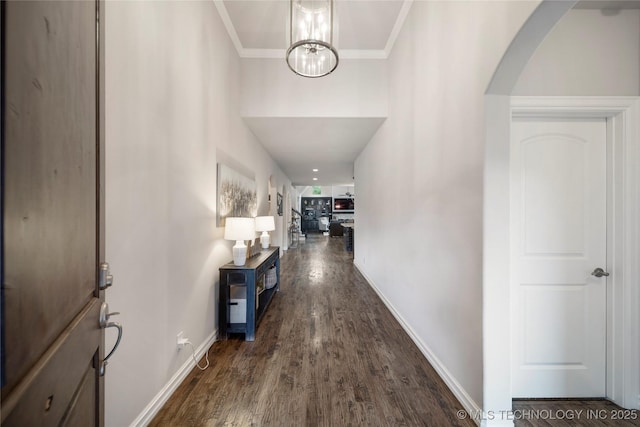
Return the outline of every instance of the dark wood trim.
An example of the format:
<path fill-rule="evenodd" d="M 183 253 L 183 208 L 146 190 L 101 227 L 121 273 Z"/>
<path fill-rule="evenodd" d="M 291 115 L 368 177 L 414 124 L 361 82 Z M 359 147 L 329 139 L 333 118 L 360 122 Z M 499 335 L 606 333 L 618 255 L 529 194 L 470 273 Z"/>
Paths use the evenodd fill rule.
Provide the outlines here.
<path fill-rule="evenodd" d="M 6 1 L 1 1 L 0 4 L 0 237 L 1 241 L 0 246 L 0 388 L 4 387 L 6 379 L 5 359 L 5 326 L 4 315 L 5 311 L 4 306 L 5 302 L 4 287 L 4 189 L 5 185 L 4 172 L 5 109 L 5 96 L 4 92 L 5 84 L 5 18 Z"/>
<path fill-rule="evenodd" d="M 102 304 L 105 300 L 105 291 L 99 288 L 98 272 L 100 264 L 106 261 L 105 246 L 105 223 L 106 219 L 105 186 L 105 78 L 105 0 L 96 0 L 96 31 L 95 35 L 96 45 L 96 258 L 95 263 L 96 281 L 95 294 Z M 105 330 L 101 328 L 100 345 L 93 359 L 95 392 L 97 405 L 94 415 L 94 426 L 103 427 L 105 422 L 105 377 L 100 375 L 100 368 L 105 356 Z"/>

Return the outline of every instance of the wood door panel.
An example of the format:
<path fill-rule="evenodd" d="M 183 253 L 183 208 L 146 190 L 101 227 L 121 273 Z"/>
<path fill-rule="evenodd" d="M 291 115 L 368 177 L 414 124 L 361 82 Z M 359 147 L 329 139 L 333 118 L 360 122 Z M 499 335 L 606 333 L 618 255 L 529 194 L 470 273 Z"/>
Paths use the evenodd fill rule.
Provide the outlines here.
<path fill-rule="evenodd" d="M 97 383 L 98 379 L 92 363 L 88 366 L 82 381 L 73 399 L 63 420 L 60 424 L 66 427 L 85 427 L 95 425 L 97 420 L 97 416 L 95 403 L 96 399 Z"/>
<path fill-rule="evenodd" d="M 11 394 L 2 401 L 2 426 L 36 426 L 59 425 L 64 418 L 74 420 L 73 416 L 65 416 L 74 412 L 89 411 L 95 406 L 95 400 L 91 401 L 90 408 L 82 409 L 78 402 L 85 403 L 92 393 L 95 397 L 97 376 L 94 360 L 101 344 L 101 331 L 98 320 L 100 311 L 101 301 L 95 297 L 64 331 L 61 335 L 39 360 L 34 369 L 16 386 Z M 86 381 L 93 381 L 93 386 L 87 386 Z"/>
<path fill-rule="evenodd" d="M 104 23 L 97 24 L 97 3 L 90 1 L 7 1 L 2 3 L 2 113 L 3 125 L 2 202 L 3 260 L 2 303 L 3 349 L 1 362 L 3 372 L 1 425 L 6 426 L 86 426 L 103 424 L 103 378 L 98 375 L 103 354 L 104 332 L 98 323 L 104 293 L 96 289 L 97 265 L 103 253 L 101 168 L 102 114 L 101 52 L 97 47 L 97 31 L 104 32 Z"/>
<path fill-rule="evenodd" d="M 5 247 L 4 271 L 5 345 L 5 378 L 4 395 L 33 367 L 44 350 L 51 346 L 65 328 L 93 297 L 95 290 L 96 228 L 96 81 L 95 2 L 6 2 L 4 11 L 5 65 L 5 147 L 4 241 Z M 41 351 L 34 351 L 33 342 L 40 343 Z"/>

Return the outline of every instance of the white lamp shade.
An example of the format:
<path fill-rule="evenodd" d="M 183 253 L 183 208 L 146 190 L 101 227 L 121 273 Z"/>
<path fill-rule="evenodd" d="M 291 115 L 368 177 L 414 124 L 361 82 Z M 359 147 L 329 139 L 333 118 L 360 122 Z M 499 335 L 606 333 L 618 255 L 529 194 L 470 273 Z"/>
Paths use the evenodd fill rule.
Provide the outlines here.
<path fill-rule="evenodd" d="M 255 217 L 256 231 L 261 232 L 260 240 L 262 248 L 265 249 L 269 248 L 270 242 L 270 237 L 267 231 L 271 231 L 275 230 L 275 224 L 273 216 L 261 216 L 261 217 Z"/>
<path fill-rule="evenodd" d="M 267 231 L 271 231 L 275 230 L 275 224 L 273 216 L 259 216 L 255 218 L 255 230 L 259 232 Z"/>
<path fill-rule="evenodd" d="M 253 218 L 228 217 L 225 221 L 225 227 L 224 240 L 230 240 L 241 241 L 248 240 L 252 240 L 256 237 L 255 222 Z"/>

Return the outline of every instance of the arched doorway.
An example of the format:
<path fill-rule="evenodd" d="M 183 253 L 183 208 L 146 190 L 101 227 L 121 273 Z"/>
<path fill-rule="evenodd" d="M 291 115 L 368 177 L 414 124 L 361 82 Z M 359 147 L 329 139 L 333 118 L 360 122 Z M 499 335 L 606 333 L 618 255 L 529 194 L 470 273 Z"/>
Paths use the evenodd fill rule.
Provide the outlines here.
<path fill-rule="evenodd" d="M 495 72 L 485 96 L 486 128 L 484 199 L 483 288 L 483 348 L 484 352 L 483 385 L 483 409 L 486 414 L 499 412 L 512 407 L 511 383 L 511 320 L 510 315 L 511 303 L 509 258 L 510 252 L 510 211 L 509 207 L 510 181 L 510 130 L 512 110 L 511 93 L 527 62 L 545 37 L 573 6 L 575 2 L 543 1 L 525 24 L 511 44 Z M 640 385 L 634 380 L 616 403 L 628 407 L 636 407 Z M 618 332 L 631 334 L 631 343 L 627 342 L 626 346 L 637 350 L 631 353 L 632 360 L 638 361 L 637 347 L 638 321 L 630 317 L 627 329 Z M 639 367 L 627 362 L 616 375 L 625 374 L 637 379 Z M 637 307 L 638 293 L 636 289 L 627 294 Z M 610 114 L 624 114 L 625 107 L 616 107 Z M 512 421 L 496 420 L 491 425 L 501 422 L 511 425 Z M 605 116 L 607 108 L 599 107 Z M 637 206 L 637 197 L 631 204 Z M 626 256 L 634 256 L 627 251 Z"/>

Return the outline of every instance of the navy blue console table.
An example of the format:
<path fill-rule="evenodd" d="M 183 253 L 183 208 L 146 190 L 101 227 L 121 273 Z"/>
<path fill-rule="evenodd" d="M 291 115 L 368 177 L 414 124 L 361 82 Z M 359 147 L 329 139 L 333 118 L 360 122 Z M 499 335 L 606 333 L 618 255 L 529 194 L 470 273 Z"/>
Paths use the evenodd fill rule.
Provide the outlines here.
<path fill-rule="evenodd" d="M 220 337 L 227 337 L 229 333 L 244 333 L 246 341 L 255 341 L 256 326 L 263 316 L 273 297 L 280 287 L 280 269 L 279 246 L 261 250 L 259 254 L 247 259 L 244 266 L 236 266 L 232 263 L 225 264 L 220 269 L 219 332 Z M 268 288 L 268 275 L 270 269 L 275 269 L 275 286 Z M 244 299 L 233 299 L 234 294 L 244 295 Z"/>

